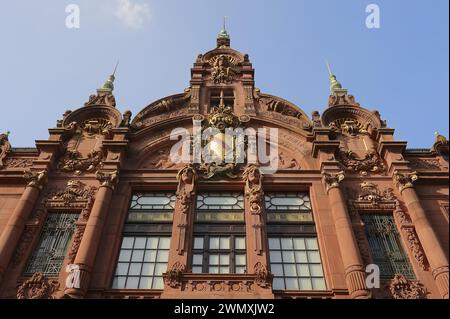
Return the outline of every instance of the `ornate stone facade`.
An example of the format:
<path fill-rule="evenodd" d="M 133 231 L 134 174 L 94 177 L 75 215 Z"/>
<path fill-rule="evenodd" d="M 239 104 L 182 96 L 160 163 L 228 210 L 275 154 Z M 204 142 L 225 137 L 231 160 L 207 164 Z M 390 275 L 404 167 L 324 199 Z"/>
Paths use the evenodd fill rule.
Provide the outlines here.
<path fill-rule="evenodd" d="M 323 112 L 313 112 L 311 118 L 300 108 L 287 100 L 261 92 L 255 85 L 254 71 L 249 56 L 230 48 L 230 36 L 223 30 L 217 40 L 217 48 L 198 56 L 192 68 L 190 86 L 182 93 L 159 99 L 145 107 L 133 117 L 130 111 L 121 112 L 113 93 L 114 74 L 81 108 L 66 112 L 50 132 L 49 140 L 37 141 L 35 148 L 23 149 L 11 147 L 7 134 L 0 134 L 0 281 L 0 297 L 26 299 L 57 298 L 382 298 L 407 299 L 448 298 L 448 140 L 438 133 L 430 150 L 408 150 L 405 142 L 397 141 L 378 111 L 366 110 L 330 73 L 331 93 Z M 278 170 L 265 174 L 263 162 L 238 161 L 209 163 L 202 161 L 183 163 L 180 155 L 170 154 L 177 141 L 170 136 L 173 129 L 183 127 L 192 135 L 195 121 L 201 124 L 201 129 L 216 128 L 221 135 L 228 128 L 254 129 L 277 128 L 278 154 L 269 154 L 278 160 Z M 167 252 L 167 270 L 161 273 L 162 289 L 134 289 L 114 288 L 117 259 L 126 257 L 120 254 L 123 234 L 138 233 L 140 237 L 147 232 L 167 235 L 171 244 L 160 249 Z M 321 289 L 280 289 L 280 271 L 272 257 L 275 236 L 296 237 L 317 238 L 316 251 L 320 252 L 324 283 Z M 390 230 L 399 236 L 397 244 L 404 252 L 413 276 L 401 270 L 383 281 L 384 289 L 369 290 L 365 282 L 365 267 L 373 262 L 373 243 L 369 242 L 366 215 L 388 216 Z M 245 237 L 245 268 L 239 273 L 204 273 L 194 268 L 193 257 L 199 235 L 215 231 L 225 226 L 225 234 Z M 58 273 L 46 276 L 41 272 L 25 273 L 25 268 L 39 242 L 48 219 L 51 214 L 77 214 Z M 237 211 L 226 212 L 226 218 L 238 216 L 231 223 L 198 221 L 197 196 L 203 192 L 230 192 L 239 194 L 241 203 Z M 152 214 L 145 210 L 132 224 L 130 201 L 145 208 L 149 203 L 132 196 L 143 192 L 170 192 L 173 197 L 158 205 L 171 208 Z M 306 192 L 310 197 L 295 202 L 306 211 L 286 211 L 275 213 L 268 208 L 269 195 L 278 192 L 285 194 Z M 298 217 L 296 224 L 287 218 L 275 223 L 274 216 Z M 241 143 L 247 149 L 251 142 L 233 140 L 234 145 Z M 142 222 L 146 219 L 164 219 L 161 223 Z M 273 141 L 265 140 L 267 147 Z"/>

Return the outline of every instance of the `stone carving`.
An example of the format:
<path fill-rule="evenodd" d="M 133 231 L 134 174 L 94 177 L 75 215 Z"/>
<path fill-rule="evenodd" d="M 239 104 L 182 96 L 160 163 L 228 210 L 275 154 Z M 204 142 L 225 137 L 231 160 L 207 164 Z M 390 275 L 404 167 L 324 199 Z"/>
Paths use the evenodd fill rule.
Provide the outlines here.
<path fill-rule="evenodd" d="M 56 192 L 50 196 L 52 200 L 60 200 L 67 204 L 73 201 L 78 200 L 86 200 L 93 197 L 95 192 L 96 188 L 91 186 L 86 188 L 86 185 L 79 181 L 69 181 L 65 189 L 61 191 Z"/>
<path fill-rule="evenodd" d="M 403 229 L 406 238 L 409 245 L 409 247 L 414 257 L 418 263 L 420 267 L 424 270 L 427 270 L 428 266 L 427 260 L 424 252 L 421 245 L 414 228 L 409 228 L 409 227 Z"/>
<path fill-rule="evenodd" d="M 89 172 L 93 172 L 98 169 L 101 165 L 104 155 L 104 151 L 99 149 L 89 152 L 84 158 L 81 153 L 75 150 L 71 150 L 67 149 L 57 166 L 58 169 L 64 172 L 80 172 L 80 173 L 84 171 Z"/>
<path fill-rule="evenodd" d="M 179 164 L 176 164 L 171 161 L 170 153 L 170 149 L 164 149 L 166 150 L 161 150 L 157 151 L 155 156 L 154 156 L 148 161 L 148 165 L 144 166 L 147 168 L 166 169 L 168 169 L 173 168 L 179 166 Z"/>
<path fill-rule="evenodd" d="M 338 188 L 341 182 L 345 179 L 345 175 L 343 171 L 341 171 L 336 173 L 332 173 L 322 172 L 323 180 L 324 183 L 326 187 L 327 192 L 332 189 L 334 188 Z"/>
<path fill-rule="evenodd" d="M 185 291 L 197 292 L 202 293 L 214 291 L 218 292 L 219 291 L 248 292 L 254 292 L 253 281 L 251 280 L 198 280 L 189 280 L 183 289 Z"/>
<path fill-rule="evenodd" d="M 279 168 L 282 169 L 299 169 L 301 168 L 299 163 L 298 162 L 295 158 L 286 158 L 285 154 L 282 152 L 280 152 L 279 155 Z"/>
<path fill-rule="evenodd" d="M 222 104 L 216 107 L 211 110 L 211 114 L 208 121 L 209 127 L 216 128 L 223 132 L 224 132 L 225 128 L 232 127 L 237 127 L 240 123 L 239 119 L 233 114 L 231 107 Z"/>
<path fill-rule="evenodd" d="M 122 120 L 120 126 L 123 127 L 129 127 L 131 122 L 132 112 L 129 110 L 128 110 L 123 113 Z"/>
<path fill-rule="evenodd" d="M 35 159 L 33 158 L 8 158 L 3 161 L 3 167 L 14 168 L 27 168 L 32 166 Z M 0 167 L 1 169 L 1 165 L 0 163 Z"/>
<path fill-rule="evenodd" d="M 368 130 L 370 126 L 370 124 L 369 123 L 363 124 L 357 120 L 352 118 L 340 118 L 331 122 L 330 122 L 328 126 L 332 131 L 344 134 L 351 136 L 356 136 L 360 134 L 368 134 Z"/>
<path fill-rule="evenodd" d="M 413 188 L 414 187 L 414 183 L 418 180 L 418 173 L 416 172 L 406 173 L 402 173 L 396 170 L 395 170 L 393 174 L 393 181 L 394 183 L 398 188 L 401 194 L 405 189 L 409 188 Z"/>
<path fill-rule="evenodd" d="M 54 280 L 50 280 L 41 273 L 34 273 L 32 277 L 24 282 L 18 287 L 17 294 L 17 299 L 55 299 L 54 294 L 59 288 L 59 282 Z"/>
<path fill-rule="evenodd" d="M 48 180 L 48 174 L 46 170 L 38 171 L 25 170 L 23 176 L 27 183 L 27 186 L 32 187 L 36 187 L 40 189 L 44 187 Z"/>
<path fill-rule="evenodd" d="M 260 170 L 258 166 L 253 164 L 247 166 L 242 175 L 245 183 L 245 193 L 249 209 L 252 216 L 252 220 L 251 220 L 253 231 L 253 235 L 255 239 L 255 250 L 257 255 L 261 255 L 263 250 L 263 244 L 262 246 L 263 239 L 262 228 L 263 230 L 262 215 L 262 207 L 263 203 L 262 176 Z"/>
<path fill-rule="evenodd" d="M 177 201 L 178 209 L 181 213 L 180 219 L 180 223 L 177 225 L 179 232 L 178 240 L 176 250 L 179 255 L 183 255 L 185 250 L 186 234 L 186 228 L 188 224 L 188 214 L 190 211 L 191 206 L 195 197 L 195 190 L 197 178 L 197 171 L 193 165 L 189 164 L 179 171 L 177 175 L 178 184 L 177 193 Z"/>
<path fill-rule="evenodd" d="M 435 142 L 432 147 L 431 150 L 441 155 L 444 154 L 449 154 L 449 143 L 446 137 L 436 132 Z"/>
<path fill-rule="evenodd" d="M 421 269 L 426 270 L 428 269 L 429 264 L 422 246 L 415 230 L 415 227 L 410 218 L 408 214 L 403 211 L 400 206 L 400 204 L 397 200 L 397 207 L 394 211 L 394 217 L 398 222 L 398 226 L 402 231 L 404 238 L 406 241 L 412 254 L 416 260 Z"/>
<path fill-rule="evenodd" d="M 149 125 L 160 121 L 166 119 L 173 118 L 180 115 L 187 114 L 188 112 L 187 106 L 191 98 L 191 90 L 188 90 L 183 93 L 164 98 L 153 103 L 146 107 L 144 110 L 137 114 L 132 123 L 133 127 L 140 128 L 145 125 Z"/>
<path fill-rule="evenodd" d="M 212 58 L 209 62 L 212 67 L 211 75 L 211 79 L 215 84 L 226 83 L 231 83 L 238 72 L 236 66 L 234 62 L 234 58 L 228 55 L 221 54 Z"/>
<path fill-rule="evenodd" d="M 360 186 L 362 191 L 359 195 L 357 199 L 359 201 L 369 201 L 373 203 L 374 204 L 379 204 L 380 202 L 387 201 L 395 201 L 396 199 L 392 188 L 388 188 L 383 191 L 379 190 L 376 184 L 369 182 L 364 182 L 360 184 Z"/>
<path fill-rule="evenodd" d="M 81 130 L 89 135 L 100 135 L 109 136 L 111 135 L 111 131 L 114 126 L 109 120 L 102 118 L 93 118 L 95 119 L 90 119 L 83 122 L 80 126 Z"/>
<path fill-rule="evenodd" d="M 3 161 L 5 158 L 8 152 L 10 152 L 11 148 L 11 145 L 8 139 L 9 132 L 1 134 L 0 135 L 0 169 L 2 168 L 4 164 Z"/>
<path fill-rule="evenodd" d="M 118 179 L 119 175 L 118 171 L 107 172 L 101 171 L 97 171 L 96 173 L 96 177 L 100 182 L 101 186 L 108 187 L 114 189 L 118 182 Z"/>
<path fill-rule="evenodd" d="M 242 175 L 245 183 L 245 193 L 248 199 L 249 203 L 250 210 L 252 214 L 257 214 L 257 215 L 261 214 L 261 199 L 263 195 L 262 186 L 262 179 L 260 171 L 258 166 L 252 164 L 247 166 Z"/>
<path fill-rule="evenodd" d="M 272 284 L 273 275 L 269 272 L 266 266 L 259 262 L 257 263 L 256 263 L 253 270 L 256 275 L 255 282 L 257 285 L 263 288 L 270 288 Z"/>
<path fill-rule="evenodd" d="M 412 281 L 408 279 L 403 275 L 397 274 L 389 283 L 388 288 L 393 299 L 426 299 L 427 292 L 424 286 L 417 281 Z"/>
<path fill-rule="evenodd" d="M 355 98 L 353 95 L 345 94 L 334 94 L 329 96 L 328 105 L 329 107 L 342 106 L 353 106 L 358 107 L 361 105 L 360 104 L 356 102 Z"/>
<path fill-rule="evenodd" d="M 180 205 L 180 209 L 183 214 L 187 214 L 189 211 L 193 196 L 195 195 L 195 185 L 197 177 L 197 173 L 195 167 L 192 165 L 188 165 L 180 170 L 177 175 L 178 185 L 177 194 L 177 198 Z"/>
<path fill-rule="evenodd" d="M 413 169 L 429 169 L 440 170 L 440 166 L 439 161 L 438 159 L 408 159 L 410 163 L 410 167 Z"/>
<path fill-rule="evenodd" d="M 83 235 L 84 235 L 85 225 L 79 226 L 77 225 L 74 233 L 71 247 L 69 251 L 68 256 L 70 263 L 74 263 L 76 255 L 80 246 Z"/>
<path fill-rule="evenodd" d="M 205 163 L 201 164 L 200 169 L 202 179 L 206 180 L 210 180 L 214 177 L 223 176 L 227 177 L 231 179 L 236 179 L 239 177 L 237 171 L 239 166 L 233 163 L 225 163 L 219 164 L 212 162 L 214 163 Z"/>
<path fill-rule="evenodd" d="M 164 277 L 164 281 L 166 285 L 170 286 L 172 288 L 177 288 L 181 286 L 182 282 L 183 273 L 185 270 L 185 266 L 179 262 L 176 262 L 166 273 Z"/>
<path fill-rule="evenodd" d="M 112 107 L 116 107 L 116 101 L 114 96 L 111 92 L 106 94 L 96 94 L 90 95 L 89 100 L 83 105 L 85 106 L 104 105 Z"/>
<path fill-rule="evenodd" d="M 363 173 L 365 176 L 368 172 L 377 173 L 381 173 L 385 171 L 385 167 L 383 161 L 379 155 L 376 151 L 372 151 L 366 154 L 365 158 L 361 159 L 355 153 L 350 150 L 340 150 L 340 156 L 341 162 L 347 171 Z"/>

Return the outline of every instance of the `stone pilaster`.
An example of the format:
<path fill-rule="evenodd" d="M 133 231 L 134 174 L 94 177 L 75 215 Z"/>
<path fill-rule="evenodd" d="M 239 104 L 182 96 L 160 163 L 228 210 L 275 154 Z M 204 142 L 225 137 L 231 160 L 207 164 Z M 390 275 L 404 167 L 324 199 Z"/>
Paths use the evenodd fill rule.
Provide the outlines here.
<path fill-rule="evenodd" d="M 336 229 L 338 242 L 345 271 L 345 277 L 350 296 L 355 299 L 364 299 L 369 297 L 369 292 L 365 284 L 365 272 L 357 241 L 353 231 L 351 219 L 346 206 L 344 197 L 340 188 L 340 183 L 344 180 L 345 176 L 343 172 L 331 173 L 326 171 L 322 172 L 324 185 L 328 194 L 332 212 L 332 216 Z"/>
<path fill-rule="evenodd" d="M 418 236 L 425 252 L 430 252 L 427 256 L 433 276 L 442 298 L 449 299 L 449 264 L 444 250 L 441 245 L 437 236 L 432 227 L 425 211 L 422 206 L 413 185 L 418 179 L 418 174 L 415 172 L 406 172 L 402 173 L 397 170 L 393 172 L 393 181 L 400 193 L 405 203 Z"/>
<path fill-rule="evenodd" d="M 24 177 L 27 182 L 27 185 L 20 199 L 0 236 L 0 283 L 2 282 L 3 276 L 7 268 L 13 253 L 21 237 L 26 224 L 39 196 L 40 192 L 47 182 L 47 170 L 40 171 L 24 171 Z"/>
<path fill-rule="evenodd" d="M 85 296 L 88 289 L 91 275 L 101 238 L 110 202 L 112 197 L 113 191 L 118 182 L 118 171 L 108 172 L 99 171 L 97 174 L 97 178 L 100 182 L 100 186 L 96 195 L 94 203 L 75 259 L 74 264 L 78 267 L 79 273 L 79 285 L 75 285 L 74 287 L 66 287 L 64 294 L 72 298 L 82 298 Z"/>

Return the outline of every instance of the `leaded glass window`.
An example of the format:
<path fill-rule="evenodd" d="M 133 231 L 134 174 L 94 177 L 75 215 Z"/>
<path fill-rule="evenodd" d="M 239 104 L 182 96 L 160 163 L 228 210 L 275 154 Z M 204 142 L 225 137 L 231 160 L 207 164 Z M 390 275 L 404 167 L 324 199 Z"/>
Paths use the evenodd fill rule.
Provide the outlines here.
<path fill-rule="evenodd" d="M 244 195 L 239 192 L 202 192 L 197 195 L 196 206 L 196 221 L 205 222 L 244 222 Z"/>
<path fill-rule="evenodd" d="M 274 275 L 273 284 L 273 290 L 325 290 L 326 288 L 320 254 L 316 237 L 269 237 L 269 246 L 271 271 Z"/>
<path fill-rule="evenodd" d="M 169 255 L 170 245 L 170 237 L 145 237 L 125 236 L 123 238 L 117 266 L 112 287 L 114 289 L 164 289 L 164 284 L 162 274 L 166 272 Z"/>
<path fill-rule="evenodd" d="M 311 204 L 309 194 L 306 192 L 270 192 L 265 194 L 265 204 L 268 222 L 312 222 L 313 220 L 311 210 Z"/>
<path fill-rule="evenodd" d="M 415 279 L 415 276 L 408 258 L 403 249 L 400 238 L 393 216 L 386 214 L 361 214 L 361 217 L 365 225 L 365 230 L 369 245 L 370 252 L 374 263 L 380 267 L 380 279 L 392 279 L 397 274 L 402 274 L 411 279 Z"/>
<path fill-rule="evenodd" d="M 246 272 L 246 241 L 244 236 L 236 235 L 228 236 L 230 235 L 211 235 L 209 236 L 195 236 L 194 239 L 193 255 L 192 260 L 192 269 L 193 273 L 200 273 L 223 274 L 236 273 L 241 274 Z"/>
<path fill-rule="evenodd" d="M 172 221 L 173 211 L 175 207 L 176 200 L 176 196 L 175 192 L 141 192 L 133 194 L 130 205 L 130 209 L 128 217 L 128 222 L 168 222 Z"/>
<path fill-rule="evenodd" d="M 40 240 L 29 260 L 25 271 L 25 275 L 30 275 L 36 272 L 41 272 L 47 275 L 59 275 L 63 263 L 66 256 L 66 252 L 74 231 L 75 223 L 77 221 L 79 214 L 73 213 L 50 213 L 45 222 Z"/>

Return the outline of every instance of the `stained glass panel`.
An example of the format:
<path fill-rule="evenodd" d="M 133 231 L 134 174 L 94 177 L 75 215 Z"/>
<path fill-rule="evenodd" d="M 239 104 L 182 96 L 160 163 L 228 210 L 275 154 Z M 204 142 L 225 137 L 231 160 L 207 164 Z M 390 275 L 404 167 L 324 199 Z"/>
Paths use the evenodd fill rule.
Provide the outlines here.
<path fill-rule="evenodd" d="M 311 204 L 309 196 L 307 192 L 270 192 L 265 194 L 265 198 L 266 210 L 271 211 L 307 211 L 311 210 Z"/>
<path fill-rule="evenodd" d="M 172 210 L 175 208 L 176 196 L 175 192 L 146 192 L 144 193 L 135 193 L 132 197 L 130 205 L 130 210 Z"/>
<path fill-rule="evenodd" d="M 229 211 L 244 210 L 244 197 L 242 193 L 236 192 L 204 192 L 197 195 L 197 210 L 222 210 Z"/>

